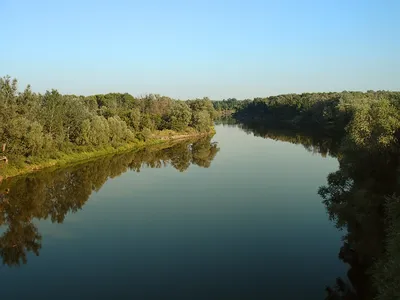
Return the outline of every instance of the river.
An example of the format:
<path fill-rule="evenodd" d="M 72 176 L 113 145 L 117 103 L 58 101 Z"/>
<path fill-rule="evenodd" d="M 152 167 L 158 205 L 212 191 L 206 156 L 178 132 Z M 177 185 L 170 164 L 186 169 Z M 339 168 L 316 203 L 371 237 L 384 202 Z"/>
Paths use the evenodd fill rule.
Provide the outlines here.
<path fill-rule="evenodd" d="M 339 168 L 337 160 L 323 146 L 303 145 L 284 135 L 260 135 L 238 125 L 218 124 L 213 138 L 154 147 L 136 152 L 117 155 L 60 170 L 48 170 L 7 181 L 1 187 L 0 248 L 3 264 L 0 270 L 2 299 L 253 299 L 325 299 L 325 286 L 334 284 L 336 277 L 345 275 L 348 268 L 338 257 L 343 232 L 338 231 L 328 217 L 322 200 L 317 192 L 319 187 L 326 184 L 327 175 Z"/>

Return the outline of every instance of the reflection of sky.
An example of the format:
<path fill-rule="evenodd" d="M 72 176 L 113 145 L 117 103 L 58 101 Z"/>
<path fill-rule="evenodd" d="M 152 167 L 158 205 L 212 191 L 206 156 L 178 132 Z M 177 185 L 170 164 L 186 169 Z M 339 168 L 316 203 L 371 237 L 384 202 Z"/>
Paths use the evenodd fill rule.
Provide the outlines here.
<path fill-rule="evenodd" d="M 43 236 L 43 245 L 38 258 L 30 256 L 28 265 L 12 273 L 4 283 L 16 286 L 10 280 L 23 283 L 27 289 L 39 290 L 44 281 L 52 284 L 47 287 L 49 292 L 67 284 L 70 288 L 64 295 L 66 299 L 79 289 L 88 297 L 96 291 L 106 296 L 119 295 L 123 292 L 144 299 L 161 299 L 153 295 L 158 290 L 166 295 L 176 295 L 175 288 L 190 289 L 197 292 L 198 299 L 206 299 L 201 294 L 209 289 L 208 299 L 220 299 L 224 295 L 233 299 L 233 295 L 244 295 L 248 299 L 257 299 L 256 295 L 278 293 L 284 299 L 322 299 L 325 285 L 331 284 L 337 276 L 343 275 L 346 266 L 338 261 L 337 255 L 341 244 L 340 235 L 329 221 L 317 192 L 319 186 L 325 184 L 327 175 L 338 168 L 337 160 L 308 153 L 302 146 L 254 137 L 236 128 L 219 126 L 214 140 L 219 142 L 220 150 L 208 169 L 192 165 L 182 173 L 170 167 L 158 169 L 143 168 L 140 173 L 130 171 L 108 181 L 98 193 L 94 193 L 80 212 L 67 215 L 64 224 L 52 224 L 48 221 L 40 222 L 39 230 Z"/>

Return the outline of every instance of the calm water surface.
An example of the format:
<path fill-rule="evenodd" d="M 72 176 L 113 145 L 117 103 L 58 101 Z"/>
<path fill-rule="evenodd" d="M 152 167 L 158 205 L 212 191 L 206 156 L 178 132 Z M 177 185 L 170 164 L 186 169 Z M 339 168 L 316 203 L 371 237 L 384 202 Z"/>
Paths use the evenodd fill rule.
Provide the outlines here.
<path fill-rule="evenodd" d="M 326 286 L 348 270 L 338 257 L 342 233 L 337 231 L 328 219 L 325 209 L 317 193 L 318 187 L 325 184 L 327 175 L 339 167 L 336 159 L 307 150 L 303 146 L 268 138 L 256 137 L 234 125 L 217 125 L 217 133 L 212 139 L 180 143 L 165 149 L 151 149 L 102 159 L 83 165 L 62 170 L 42 172 L 8 182 L 1 187 L 0 245 L 3 265 L 0 270 L 2 299 L 302 299 L 324 299 Z"/>

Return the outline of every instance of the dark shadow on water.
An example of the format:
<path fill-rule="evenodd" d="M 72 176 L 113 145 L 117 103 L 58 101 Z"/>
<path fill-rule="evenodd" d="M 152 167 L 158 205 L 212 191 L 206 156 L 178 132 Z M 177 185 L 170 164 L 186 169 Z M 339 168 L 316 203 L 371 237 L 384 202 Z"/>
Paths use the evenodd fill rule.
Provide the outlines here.
<path fill-rule="evenodd" d="M 279 126 L 273 127 L 269 124 L 253 122 L 251 123 L 236 123 L 238 127 L 248 134 L 252 134 L 257 137 L 292 143 L 293 144 L 301 144 L 307 151 L 318 154 L 324 157 L 328 156 L 337 157 L 339 153 L 340 143 L 340 139 L 337 137 L 332 137 L 326 136 L 320 133 L 308 132 L 285 128 Z M 234 122 L 233 120 L 228 122 Z"/>

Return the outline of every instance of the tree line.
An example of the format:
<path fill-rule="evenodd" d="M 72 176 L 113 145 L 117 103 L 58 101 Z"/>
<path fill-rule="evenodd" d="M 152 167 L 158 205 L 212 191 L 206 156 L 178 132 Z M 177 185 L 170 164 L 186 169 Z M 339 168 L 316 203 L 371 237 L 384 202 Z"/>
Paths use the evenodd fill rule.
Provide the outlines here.
<path fill-rule="evenodd" d="M 229 99 L 217 100 L 212 101 L 213 106 L 215 111 L 215 117 L 218 118 L 224 118 L 231 117 L 233 113 L 237 110 L 242 108 L 244 106 L 252 100 L 238 100 L 235 98 L 227 98 Z"/>
<path fill-rule="evenodd" d="M 217 112 L 222 111 L 234 111 L 238 109 L 239 109 L 247 104 L 252 101 L 250 99 L 244 100 L 238 100 L 235 98 L 227 98 L 229 99 L 217 100 L 212 101 L 214 108 Z"/>
<path fill-rule="evenodd" d="M 124 144 L 145 141 L 154 136 L 157 131 L 194 132 L 208 132 L 213 124 L 214 110 L 212 102 L 207 98 L 184 101 L 175 100 L 168 97 L 152 94 L 136 98 L 127 93 L 113 93 L 88 96 L 62 95 L 56 90 L 47 91 L 43 94 L 33 92 L 28 84 L 23 92 L 18 92 L 17 80 L 7 76 L 0 79 L 0 143 L 3 149 L 0 158 L 6 158 L 15 165 L 34 162 L 41 159 L 56 158 L 62 153 L 68 153 L 98 149 L 111 146 L 115 148 Z"/>
<path fill-rule="evenodd" d="M 306 129 L 311 128 L 314 132 L 320 131 L 326 134 L 350 138 L 356 145 L 373 149 L 377 149 L 381 147 L 389 147 L 394 144 L 399 137 L 400 121 L 400 92 L 382 91 L 352 92 L 345 91 L 340 93 L 310 93 L 281 95 L 255 99 L 242 105 L 233 115 L 235 119 L 245 122 L 261 122 L 281 127 Z"/>

